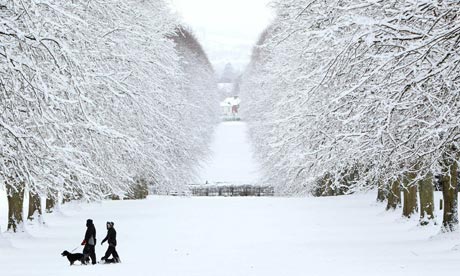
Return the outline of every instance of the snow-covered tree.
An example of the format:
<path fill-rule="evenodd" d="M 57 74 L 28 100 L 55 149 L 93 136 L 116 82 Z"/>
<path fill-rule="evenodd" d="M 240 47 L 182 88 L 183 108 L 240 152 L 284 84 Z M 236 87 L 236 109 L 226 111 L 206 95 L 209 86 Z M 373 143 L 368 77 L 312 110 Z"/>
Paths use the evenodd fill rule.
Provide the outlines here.
<path fill-rule="evenodd" d="M 211 108 L 213 79 L 208 77 L 211 71 L 209 64 L 200 61 L 194 82 L 190 82 L 190 74 L 170 37 L 176 30 L 177 22 L 163 1 L 95 1 L 84 2 L 48 0 L 44 1 L 28 1 L 10 0 L 0 5 L 0 36 L 1 40 L 0 65 L 0 180 L 7 185 L 10 207 L 10 228 L 16 230 L 17 223 L 21 222 L 23 195 L 31 192 L 33 197 L 48 198 L 48 207 L 67 199 L 97 200 L 113 195 L 124 197 L 134 187 L 146 182 L 164 188 L 179 184 L 193 177 L 196 160 L 204 151 L 204 145 L 208 140 L 217 116 Z"/>
<path fill-rule="evenodd" d="M 274 181 L 280 193 L 293 193 L 312 192 L 319 187 L 322 194 L 329 195 L 376 186 L 390 194 L 389 207 L 396 207 L 401 200 L 399 187 L 404 188 L 404 215 L 409 216 L 416 211 L 417 187 L 421 188 L 421 223 L 432 217 L 433 176 L 441 174 L 447 210 L 444 219 L 444 228 L 451 231 L 456 223 L 456 188 L 458 153 L 459 76 L 458 64 L 459 58 L 458 1 L 373 1 L 363 0 L 335 1 L 303 1 L 293 0 L 277 3 L 277 19 L 264 35 L 265 39 L 256 49 L 253 61 L 244 77 L 242 88 L 250 121 L 251 136 L 256 141 L 258 154 L 266 169 L 269 181 Z"/>

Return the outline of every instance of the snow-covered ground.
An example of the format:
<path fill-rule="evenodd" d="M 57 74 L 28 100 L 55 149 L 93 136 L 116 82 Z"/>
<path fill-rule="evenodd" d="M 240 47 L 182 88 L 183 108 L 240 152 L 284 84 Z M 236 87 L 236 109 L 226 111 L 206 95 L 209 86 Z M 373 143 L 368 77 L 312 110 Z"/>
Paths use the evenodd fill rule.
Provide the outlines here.
<path fill-rule="evenodd" d="M 207 180 L 209 183 L 222 182 L 227 182 L 239 184 L 243 184 L 256 183 L 259 177 L 259 168 L 252 156 L 252 150 L 247 135 L 247 125 L 243 122 L 222 122 L 216 129 L 211 147 L 211 156 L 203 165 L 199 178 L 199 184 L 204 184 Z"/>
<path fill-rule="evenodd" d="M 29 227 L 29 234 L 3 234 L 4 238 L 11 241 L 12 247 L 0 247 L 0 265 L 1 275 L 101 275 L 216 276 L 257 276 L 354 275 L 439 275 L 457 273 L 460 269 L 460 251 L 454 250 L 455 245 L 460 244 L 460 234 L 438 235 L 439 226 L 417 227 L 417 220 L 403 220 L 399 212 L 385 212 L 383 205 L 374 203 L 375 194 L 324 198 L 205 198 L 153 197 L 140 201 L 112 201 L 100 203 L 64 205 L 62 213 L 48 215 L 46 227 Z M 83 237 L 86 218 L 94 218 L 100 242 L 105 234 L 104 223 L 112 219 L 118 232 L 118 248 L 123 264 L 69 267 L 67 260 L 59 255 L 64 249 L 70 250 L 79 245 Z M 105 247 L 97 245 L 97 258 L 103 254 Z"/>

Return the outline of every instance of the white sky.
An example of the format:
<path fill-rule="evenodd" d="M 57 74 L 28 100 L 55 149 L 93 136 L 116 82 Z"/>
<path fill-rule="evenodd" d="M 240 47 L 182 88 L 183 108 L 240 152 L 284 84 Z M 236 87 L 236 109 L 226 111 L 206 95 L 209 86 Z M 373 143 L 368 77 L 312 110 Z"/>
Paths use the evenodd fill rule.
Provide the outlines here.
<path fill-rule="evenodd" d="M 231 62 L 236 69 L 243 70 L 246 65 L 249 61 L 252 48 L 260 34 L 270 22 L 273 16 L 272 11 L 269 6 L 270 0 L 169 0 L 173 3 L 173 8 L 177 11 L 184 21 L 196 34 L 208 55 L 217 72 L 221 71 L 226 63 Z"/>

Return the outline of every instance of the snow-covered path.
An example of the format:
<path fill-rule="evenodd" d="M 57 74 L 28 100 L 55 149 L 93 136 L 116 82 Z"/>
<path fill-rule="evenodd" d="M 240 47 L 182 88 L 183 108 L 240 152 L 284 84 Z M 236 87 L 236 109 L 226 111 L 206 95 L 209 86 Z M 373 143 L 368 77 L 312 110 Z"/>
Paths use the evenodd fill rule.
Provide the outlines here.
<path fill-rule="evenodd" d="M 259 175 L 259 167 L 252 155 L 252 149 L 247 134 L 247 125 L 243 122 L 221 122 L 215 131 L 213 141 L 211 145 L 211 156 L 203 166 L 202 170 L 200 171 L 199 182 L 204 184 L 207 180 L 209 183 L 220 182 L 226 182 L 247 184 L 257 182 Z"/>
<path fill-rule="evenodd" d="M 48 226 L 30 230 L 30 236 L 6 234 L 15 248 L 0 247 L 0 264 L 2 275 L 105 275 L 212 276 L 250 276 L 361 275 L 437 275 L 460 270 L 460 251 L 453 250 L 453 246 L 460 243 L 459 233 L 446 236 L 437 236 L 438 227 L 418 228 L 415 221 L 401 220 L 399 213 L 383 212 L 383 206 L 374 204 L 374 194 L 327 198 L 201 198 L 155 197 L 140 201 L 117 201 L 79 205 L 65 205 L 62 214 L 48 216 Z M 74 248 L 82 239 L 85 229 L 84 225 L 87 218 L 93 218 L 96 224 L 99 242 L 103 238 L 105 221 L 113 220 L 118 233 L 119 244 L 118 249 L 124 263 L 113 265 L 79 266 L 68 267 L 68 261 L 59 255 L 62 250 Z M 97 245 L 97 254 L 99 259 L 106 248 Z"/>

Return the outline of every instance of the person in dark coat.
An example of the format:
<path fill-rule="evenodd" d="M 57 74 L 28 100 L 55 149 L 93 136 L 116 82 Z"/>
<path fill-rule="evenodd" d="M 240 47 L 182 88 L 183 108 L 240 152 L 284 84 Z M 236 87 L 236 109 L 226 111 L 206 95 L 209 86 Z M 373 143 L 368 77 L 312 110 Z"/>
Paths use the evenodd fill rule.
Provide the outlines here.
<path fill-rule="evenodd" d="M 84 239 L 80 245 L 84 245 L 83 253 L 84 255 L 85 264 L 89 262 L 89 258 L 91 258 L 92 264 L 97 264 L 95 251 L 96 237 L 96 230 L 92 220 L 88 219 L 86 223 L 87 230 L 86 231 Z"/>
<path fill-rule="evenodd" d="M 116 236 L 116 231 L 114 227 L 114 223 L 112 222 L 107 222 L 106 227 L 107 225 L 107 236 L 102 240 L 101 244 L 102 246 L 105 241 L 108 241 L 108 245 L 109 245 L 104 257 L 100 259 L 106 262 L 112 262 L 119 263 L 120 259 L 118 254 L 116 250 L 117 243 Z M 113 260 L 109 260 L 110 255 L 113 255 Z"/>

